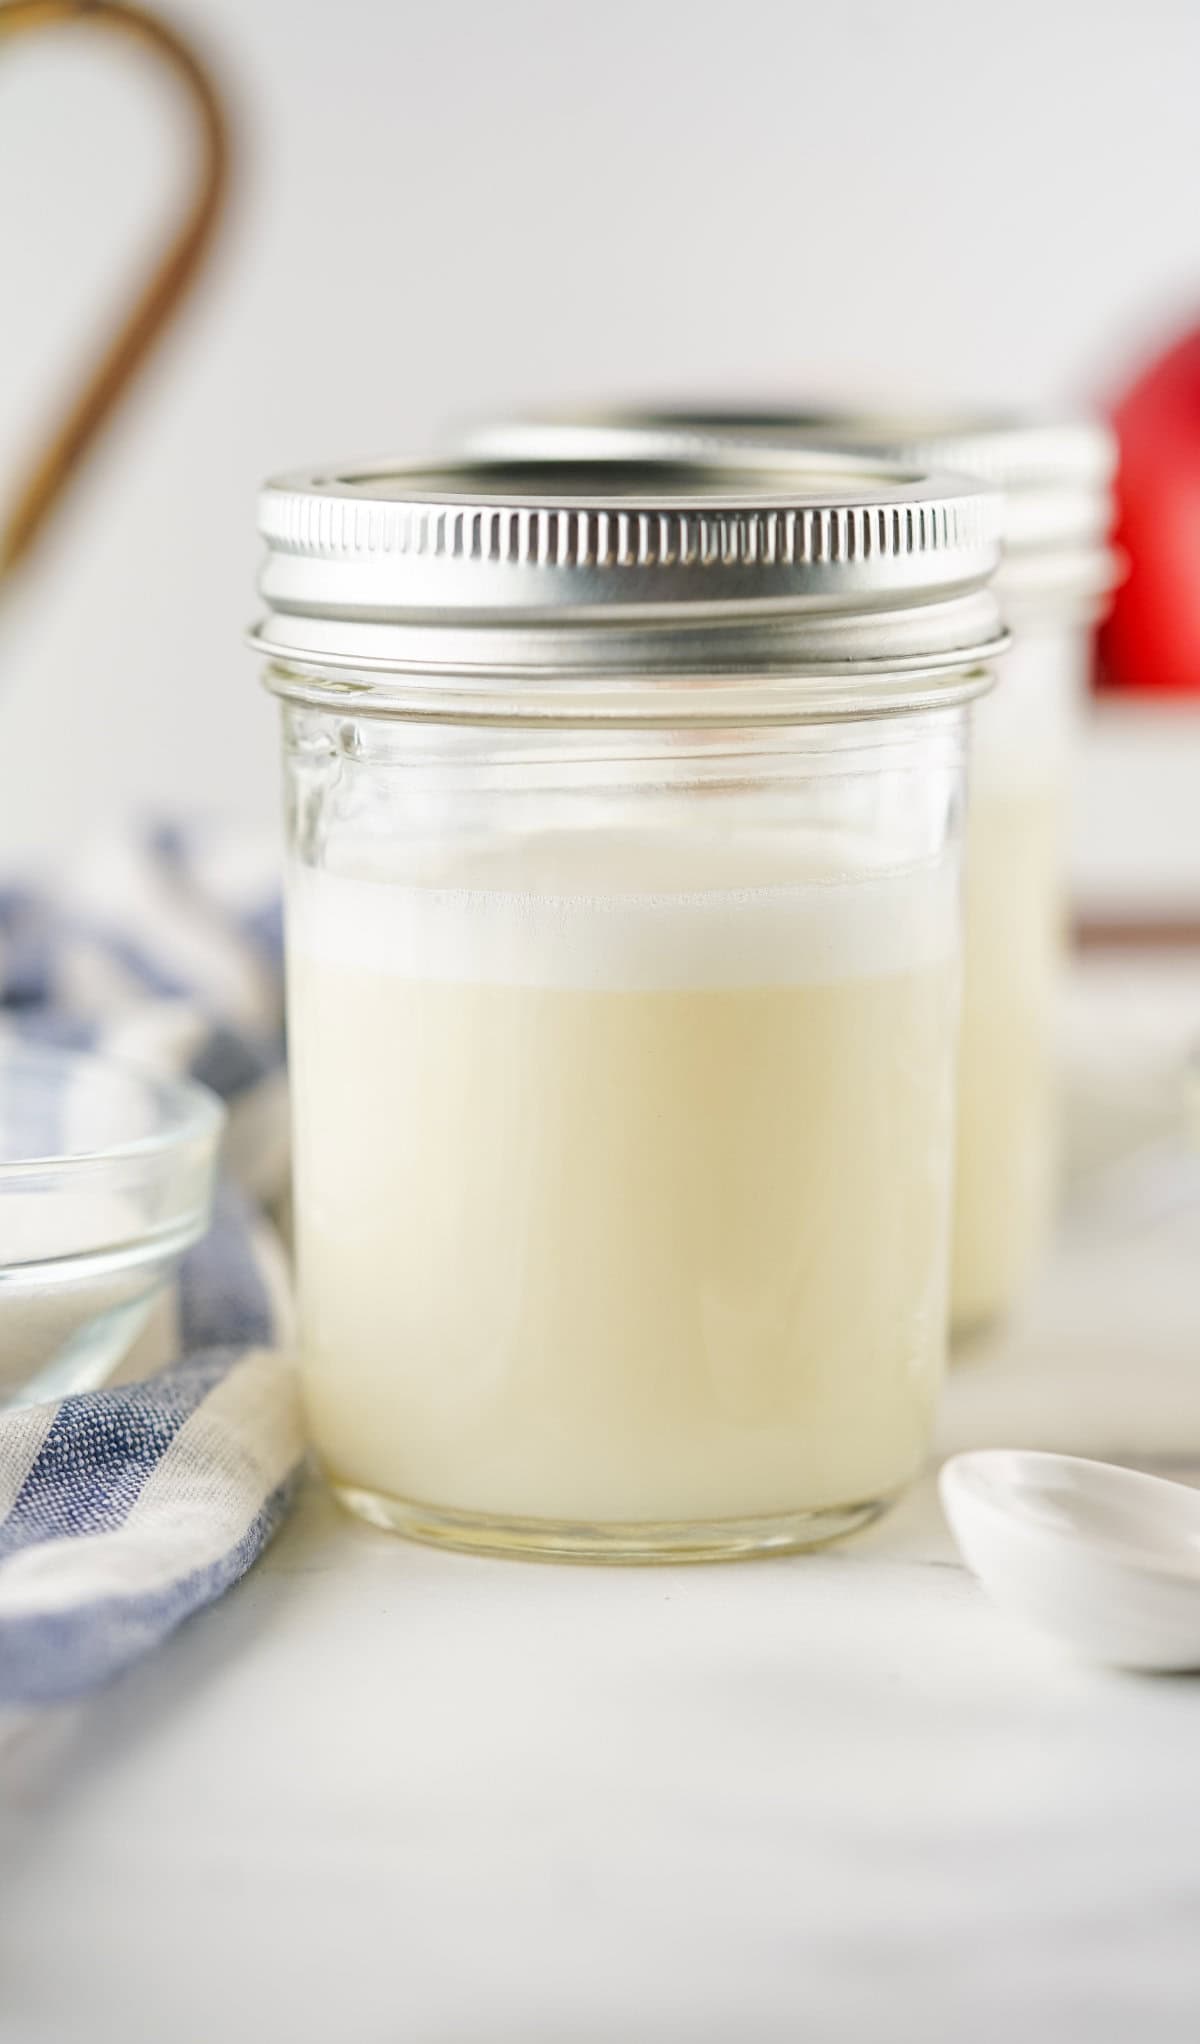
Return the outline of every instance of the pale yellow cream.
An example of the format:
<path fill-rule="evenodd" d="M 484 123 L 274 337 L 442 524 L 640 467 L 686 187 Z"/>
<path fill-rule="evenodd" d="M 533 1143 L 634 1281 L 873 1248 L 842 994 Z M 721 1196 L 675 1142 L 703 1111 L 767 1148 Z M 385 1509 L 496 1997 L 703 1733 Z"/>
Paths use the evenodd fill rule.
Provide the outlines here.
<path fill-rule="evenodd" d="M 985 1325 L 1017 1305 L 1047 1247 L 1053 1215 L 1057 1158 L 1054 1059 L 1055 1010 L 1063 964 L 1065 829 L 1069 756 L 1088 643 L 1080 632 L 1057 630 L 1022 634 L 1002 662 L 996 689 L 975 707 L 966 848 L 966 929 L 951 1296 L 952 1328 L 961 1335 Z"/>
<path fill-rule="evenodd" d="M 943 1357 L 956 992 L 954 879 L 945 867 L 889 872 L 852 841 L 784 837 L 743 845 L 729 886 L 730 847 L 604 841 L 593 835 L 463 851 L 451 864 L 377 875 L 299 872 L 290 903 L 291 1037 L 305 1396 L 315 1443 L 336 1481 L 381 1495 L 492 1516 L 595 1523 L 711 1520 L 835 1508 L 885 1496 L 911 1477 L 922 1455 Z"/>
<path fill-rule="evenodd" d="M 1014 1304 L 1027 1284 L 1047 1241 L 1053 1207 L 1056 1159 L 1053 1054 L 1054 1018 L 1062 955 L 1061 855 L 1062 801 L 1056 788 L 1008 791 L 983 789 L 973 809 L 968 826 L 964 997 L 960 1068 L 952 1277 L 952 1318 L 956 1330 L 966 1332 L 986 1324 Z"/>

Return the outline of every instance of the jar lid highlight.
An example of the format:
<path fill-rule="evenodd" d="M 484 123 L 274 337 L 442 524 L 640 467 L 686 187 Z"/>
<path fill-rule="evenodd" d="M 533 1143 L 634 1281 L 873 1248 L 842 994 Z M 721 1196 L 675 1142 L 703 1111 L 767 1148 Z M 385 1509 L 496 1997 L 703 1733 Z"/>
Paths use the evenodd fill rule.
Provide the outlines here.
<path fill-rule="evenodd" d="M 882 706 L 909 707 L 937 681 L 962 693 L 964 670 L 978 668 L 1004 641 L 988 583 L 999 559 L 1000 498 L 985 485 L 866 457 L 813 449 L 773 465 L 661 455 L 571 460 L 469 458 L 337 465 L 268 482 L 260 501 L 260 528 L 268 548 L 259 588 L 270 609 L 252 642 L 285 667 L 298 663 L 372 676 L 380 713 L 437 713 L 434 695 L 479 715 L 562 715 L 564 706 L 583 717 L 612 714 L 614 690 L 624 715 L 664 714 L 662 680 L 708 682 L 706 714 L 730 715 L 711 699 L 753 679 L 791 676 L 797 701 L 788 714 L 811 715 L 843 696 L 859 715 L 873 680 Z M 672 686 L 669 718 L 695 713 Z M 409 677 L 409 687 L 387 690 L 383 676 Z M 658 704 L 633 704 L 639 683 L 654 698 Z M 828 685 L 804 694 L 803 679 Z"/>
<path fill-rule="evenodd" d="M 1046 591 L 1096 598 L 1114 586 L 1116 565 L 1107 541 L 1113 515 L 1112 488 L 1117 462 L 1116 436 L 1098 417 L 1025 414 L 1005 411 L 876 409 L 811 404 L 791 407 L 639 406 L 538 412 L 478 424 L 466 434 L 466 447 L 484 456 L 545 460 L 608 459 L 619 463 L 635 455 L 786 466 L 805 450 L 832 448 L 921 470 L 952 471 L 992 485 L 1003 493 L 1004 594 Z"/>

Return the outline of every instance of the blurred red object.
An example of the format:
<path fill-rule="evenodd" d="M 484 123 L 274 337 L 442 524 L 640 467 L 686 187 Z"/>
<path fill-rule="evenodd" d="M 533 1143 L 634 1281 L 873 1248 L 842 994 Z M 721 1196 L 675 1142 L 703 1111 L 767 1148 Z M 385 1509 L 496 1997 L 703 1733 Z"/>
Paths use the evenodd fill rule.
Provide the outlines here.
<path fill-rule="evenodd" d="M 1120 449 L 1115 540 L 1127 563 L 1127 576 L 1115 594 L 1111 615 L 1101 631 L 1098 648 L 1098 681 L 1103 689 L 1162 694 L 1200 694 L 1200 328 L 1192 329 L 1140 376 L 1112 413 Z"/>

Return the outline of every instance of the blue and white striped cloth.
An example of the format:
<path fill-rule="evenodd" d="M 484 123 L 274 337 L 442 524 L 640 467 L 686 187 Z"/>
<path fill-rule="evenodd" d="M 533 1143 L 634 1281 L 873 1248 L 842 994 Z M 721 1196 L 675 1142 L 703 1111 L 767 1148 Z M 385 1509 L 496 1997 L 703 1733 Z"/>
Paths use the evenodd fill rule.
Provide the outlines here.
<path fill-rule="evenodd" d="M 294 1379 L 280 1347 L 289 1330 L 285 1264 L 270 1221 L 286 1197 L 287 1147 L 278 890 L 272 857 L 217 830 L 169 828 L 97 849 L 53 891 L 0 885 L 0 1035 L 100 1049 L 161 1072 L 190 1073 L 221 1093 L 229 1110 L 226 1171 L 212 1231 L 184 1258 L 175 1290 L 168 1367 L 142 1380 L 0 1413 L 0 1710 L 76 1698 L 119 1673 L 246 1572 L 280 1524 L 300 1478 L 303 1452 Z"/>

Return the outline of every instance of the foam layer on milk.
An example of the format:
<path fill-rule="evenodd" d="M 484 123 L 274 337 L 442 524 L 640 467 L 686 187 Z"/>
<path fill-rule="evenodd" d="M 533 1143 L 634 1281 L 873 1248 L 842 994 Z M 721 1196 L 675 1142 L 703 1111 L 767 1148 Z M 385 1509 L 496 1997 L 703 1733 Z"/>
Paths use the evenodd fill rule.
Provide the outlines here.
<path fill-rule="evenodd" d="M 542 834 L 435 850 L 417 847 L 318 870 L 297 866 L 289 882 L 289 945 L 310 964 L 425 982 L 612 990 L 749 987 L 824 983 L 910 971 L 944 962 L 954 951 L 958 911 L 956 873 L 947 860 L 896 869 L 871 845 L 846 835 L 785 833 L 698 838 L 692 843 L 591 832 Z"/>

